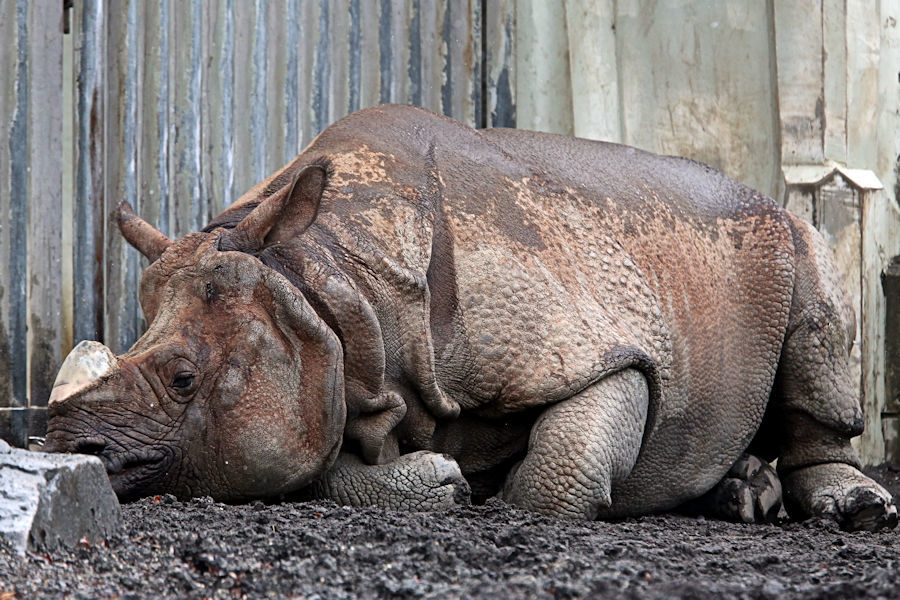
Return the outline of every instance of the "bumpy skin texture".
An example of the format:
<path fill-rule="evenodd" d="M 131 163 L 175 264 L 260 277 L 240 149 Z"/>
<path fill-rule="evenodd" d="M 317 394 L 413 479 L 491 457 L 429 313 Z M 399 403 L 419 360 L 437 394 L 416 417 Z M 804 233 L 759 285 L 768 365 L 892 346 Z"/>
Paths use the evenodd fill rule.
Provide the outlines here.
<path fill-rule="evenodd" d="M 210 388 L 191 397 L 190 409 L 167 410 L 170 419 L 148 444 L 170 458 L 163 477 L 137 477 L 125 494 L 167 490 L 240 498 L 284 491 L 268 479 L 231 483 L 234 466 L 201 460 L 179 439 L 244 439 L 228 444 L 248 480 L 267 452 L 306 463 L 289 477 L 291 487 L 324 476 L 339 446 L 375 466 L 419 450 L 453 455 L 478 498 L 504 490 L 508 499 L 558 516 L 611 517 L 669 509 L 706 492 L 723 477 L 752 442 L 783 461 L 785 474 L 819 463 L 856 464 L 847 440 L 859 432 L 858 404 L 839 379 L 846 370 L 847 315 L 819 235 L 762 195 L 701 164 L 609 144 L 515 130 L 475 130 L 415 107 L 383 106 L 349 115 L 324 131 L 296 160 L 257 186 L 200 232 L 171 245 L 123 213 L 123 234 L 149 258 L 162 254 L 144 276 L 141 299 L 151 327 L 124 362 L 158 372 L 141 362 L 164 339 L 220 352 L 195 352 L 192 365 Z M 92 399 L 117 386 L 128 371 L 123 367 L 108 379 L 51 403 L 50 448 L 90 448 L 84 428 L 123 427 Z M 276 423 L 298 411 L 316 416 L 314 427 L 265 433 L 255 422 Z M 294 367 L 317 377 L 339 372 L 338 381 L 316 388 L 312 377 L 288 378 L 283 356 L 300 358 Z M 299 311 L 300 334 L 287 332 L 276 317 L 280 300 Z M 113 431 L 98 455 L 141 446 Z M 216 403 L 218 381 L 240 400 L 225 409 Z M 149 412 L 146 385 L 130 383 L 129 393 L 145 394 L 138 414 Z M 225 281 L 213 267 L 219 260 L 239 265 Z M 257 336 L 241 323 L 227 324 L 242 314 L 254 314 Z M 163 377 L 150 396 L 172 396 Z M 328 419 L 338 392 L 345 412 Z M 256 439 L 241 435 L 240 418 L 254 428 Z M 303 352 L 311 335 L 322 356 Z"/>

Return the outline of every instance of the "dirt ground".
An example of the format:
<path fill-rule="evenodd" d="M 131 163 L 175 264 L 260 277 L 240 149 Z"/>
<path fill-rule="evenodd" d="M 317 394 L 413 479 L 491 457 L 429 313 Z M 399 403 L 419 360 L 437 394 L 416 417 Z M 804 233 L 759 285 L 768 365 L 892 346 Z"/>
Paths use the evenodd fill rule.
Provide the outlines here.
<path fill-rule="evenodd" d="M 767 526 L 735 524 L 668 514 L 614 522 L 574 523 L 543 518 L 495 501 L 444 513 L 406 514 L 372 508 L 354 509 L 323 503 L 223 505 L 204 499 L 180 503 L 170 496 L 123 505 L 125 525 L 122 535 L 103 546 L 81 547 L 72 551 L 18 558 L 0 551 L 0 600 L 19 598 L 254 598 L 261 597 L 346 598 L 583 598 L 900 598 L 900 530 L 877 533 L 848 533 L 823 520 Z M 882 466 L 869 472 L 900 498 L 900 467 Z"/>

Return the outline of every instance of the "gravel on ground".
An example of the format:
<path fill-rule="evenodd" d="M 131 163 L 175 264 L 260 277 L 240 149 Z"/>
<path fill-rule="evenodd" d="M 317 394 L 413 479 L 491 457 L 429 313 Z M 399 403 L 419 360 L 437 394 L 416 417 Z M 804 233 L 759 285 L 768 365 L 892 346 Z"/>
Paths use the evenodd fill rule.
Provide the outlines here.
<path fill-rule="evenodd" d="M 512 598 L 900 598 L 900 530 L 848 534 L 826 519 L 765 525 L 746 525 L 675 515 L 659 515 L 612 522 L 570 522 L 544 518 L 496 501 L 441 513 L 402 513 L 374 508 L 349 508 L 323 502 L 227 505 L 202 498 L 181 502 L 167 495 L 123 505 L 124 529 L 106 544 L 81 544 L 73 550 L 19 557 L 0 549 L 0 600 L 44 598 Z M 884 465 L 868 470 L 900 499 L 900 467 Z"/>

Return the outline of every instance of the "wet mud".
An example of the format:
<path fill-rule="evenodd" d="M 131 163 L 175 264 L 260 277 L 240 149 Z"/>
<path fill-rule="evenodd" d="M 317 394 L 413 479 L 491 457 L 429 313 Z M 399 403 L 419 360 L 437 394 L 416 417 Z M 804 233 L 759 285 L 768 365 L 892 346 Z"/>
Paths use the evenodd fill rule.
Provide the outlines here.
<path fill-rule="evenodd" d="M 248 504 L 233 507 L 203 499 L 180 502 L 171 497 L 155 497 L 124 505 L 125 530 L 106 545 L 86 546 L 49 555 L 31 554 L 21 558 L 0 550 L 0 598 L 348 598 L 900 598 L 900 530 L 875 533 L 847 533 L 828 521 L 787 522 L 776 525 L 742 525 L 678 515 L 663 515 L 612 522 L 580 523 L 546 519 L 492 500 L 485 505 L 461 508 L 446 513 L 406 514 L 372 508 L 354 509 L 327 503 Z M 883 465 L 868 472 L 900 498 L 900 467 Z"/>

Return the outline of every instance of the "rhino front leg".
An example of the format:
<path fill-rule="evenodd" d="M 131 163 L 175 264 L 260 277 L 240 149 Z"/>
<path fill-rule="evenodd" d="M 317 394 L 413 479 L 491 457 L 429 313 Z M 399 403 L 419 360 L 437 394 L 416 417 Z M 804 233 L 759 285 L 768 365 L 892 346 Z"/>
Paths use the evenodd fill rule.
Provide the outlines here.
<path fill-rule="evenodd" d="M 630 474 L 639 453 L 649 402 L 649 390 L 644 376 L 638 370 L 628 369 L 608 376 L 568 399 L 549 407 L 540 417 L 532 429 L 527 455 L 508 477 L 503 492 L 503 497 L 506 501 L 543 514 L 556 517 L 594 520 L 601 509 L 610 507 L 612 487 Z"/>
<path fill-rule="evenodd" d="M 302 499 L 328 499 L 344 505 L 357 506 L 372 505 L 399 510 L 416 511 L 442 510 L 470 503 L 471 491 L 455 460 L 447 455 L 424 451 L 402 455 L 390 462 L 378 465 L 368 465 L 355 455 L 342 453 L 332 468 L 321 478 L 302 491 L 300 495 Z"/>

